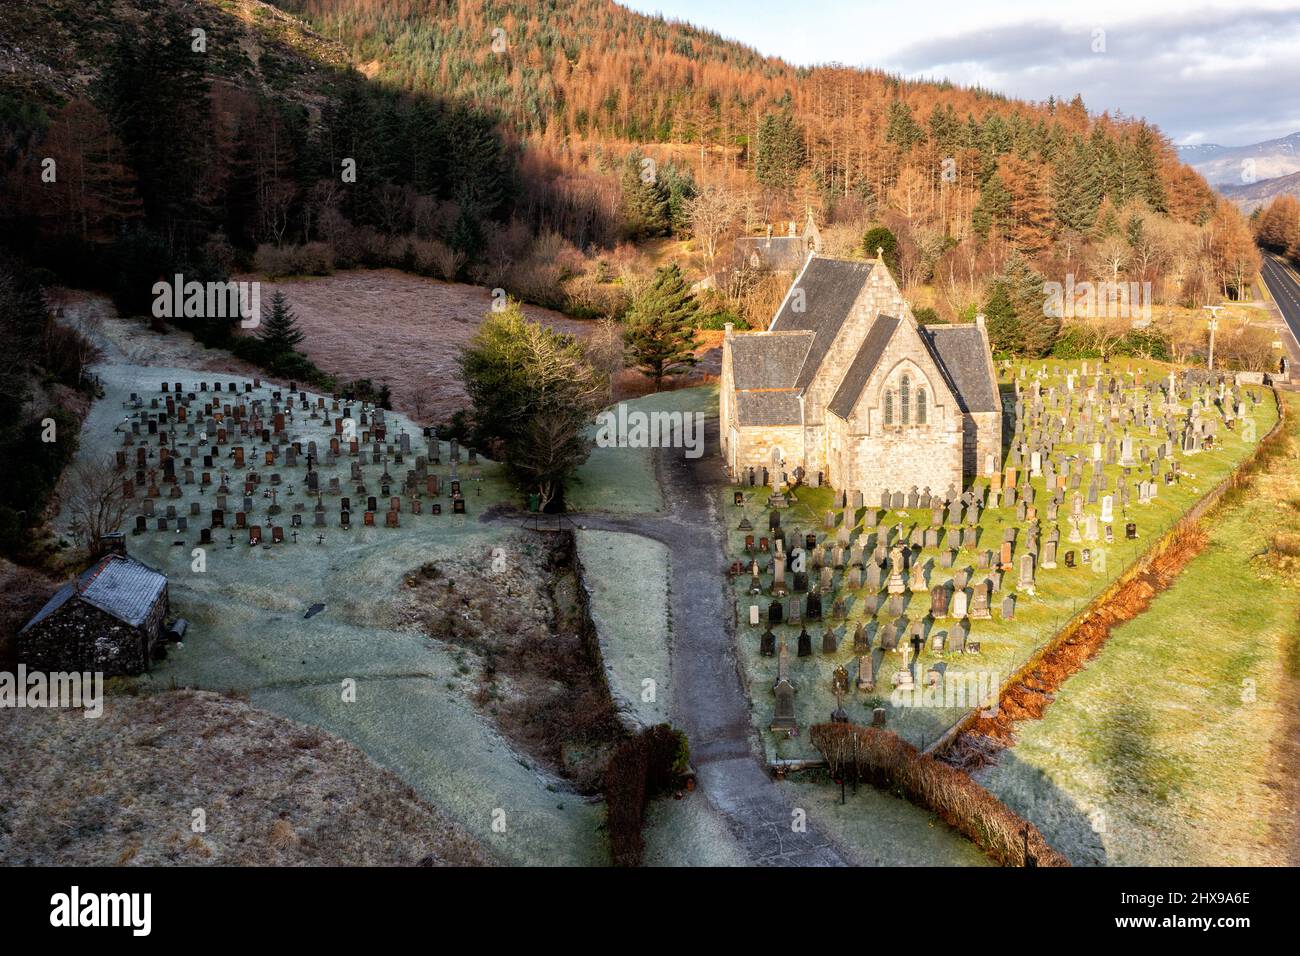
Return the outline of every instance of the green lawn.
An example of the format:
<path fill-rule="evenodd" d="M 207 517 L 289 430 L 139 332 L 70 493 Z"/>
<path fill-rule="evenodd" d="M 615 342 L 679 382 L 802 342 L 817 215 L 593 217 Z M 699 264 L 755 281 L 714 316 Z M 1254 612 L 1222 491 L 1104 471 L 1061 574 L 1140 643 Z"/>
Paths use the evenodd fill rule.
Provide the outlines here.
<path fill-rule="evenodd" d="M 841 790 L 824 773 L 815 771 L 790 775 L 780 786 L 792 807 L 806 809 L 810 823 L 848 854 L 851 861 L 860 866 L 989 866 L 994 865 L 975 844 L 924 809 L 865 783 L 860 783 L 855 794 L 850 785 L 846 787 L 845 802 L 841 805 Z"/>
<path fill-rule="evenodd" d="M 927 647 L 914 670 L 920 678 L 936 662 L 946 667 L 946 681 L 983 678 L 996 684 L 1002 681 L 1105 588 L 1190 507 L 1231 471 L 1253 445 L 1221 427 L 1216 449 L 1181 459 L 1184 471 L 1181 482 L 1171 486 L 1160 483 L 1157 497 L 1150 505 L 1138 505 L 1135 494 L 1128 515 L 1138 526 L 1138 540 L 1126 542 L 1117 499 L 1114 544 L 1067 545 L 1068 494 L 1059 522 L 1062 529 L 1059 569 L 1038 571 L 1036 595 L 1018 594 L 1014 621 L 1002 622 L 999 611 L 1003 595 L 1017 590 L 1015 572 L 1006 573 L 1001 592 L 991 595 L 992 620 L 972 620 L 970 638 L 982 644 L 980 655 L 936 654 Z M 870 694 L 856 690 L 857 668 L 850 641 L 854 626 L 867 618 L 860 601 L 850 596 L 847 622 L 832 621 L 839 638 L 839 651 L 831 656 L 820 653 L 823 622 L 809 625 L 814 654 L 801 660 L 794 656 L 798 629 L 785 625 L 775 630 L 789 642 L 799 736 L 792 738 L 768 732 L 775 704 L 771 689 L 776 679 L 777 659 L 759 655 L 759 638 L 766 626 L 749 627 L 749 604 L 758 603 L 765 621 L 770 595 L 749 596 L 749 574 L 738 575 L 732 583 L 740 614 L 740 652 L 753 704 L 753 717 L 770 759 L 817 757 L 806 732 L 811 724 L 827 721 L 836 704 L 830 688 L 834 668 L 842 663 L 848 669 L 852 688 L 843 704 L 853 722 L 869 722 L 872 706 L 888 706 L 888 726 L 919 747 L 930 744 L 965 713 L 966 707 L 894 707 L 890 702 L 890 676 L 899 668 L 902 654 L 881 653 L 876 639 L 877 688 Z M 737 529 L 743 512 L 754 525 L 756 537 L 767 533 L 766 489 L 745 489 L 748 499 L 743 509 L 732 505 L 732 487 L 720 493 L 720 512 L 728 532 L 729 555 L 744 562 L 744 532 Z M 823 519 L 833 500 L 833 490 L 807 488 L 798 490 L 798 502 L 781 514 L 784 528 L 817 533 L 819 543 L 828 539 Z M 1004 528 L 1017 523 L 1015 508 L 987 509 L 981 517 L 979 551 L 998 548 Z M 976 552 L 962 552 L 951 570 L 940 569 L 937 550 L 922 551 L 922 561 L 935 560 L 929 584 L 943 582 L 960 568 L 976 569 Z M 930 511 L 880 513 L 882 529 L 901 521 L 908 536 L 913 526 L 929 527 Z M 1260 389 L 1264 399 L 1256 409 L 1257 435 L 1263 437 L 1277 418 L 1272 399 Z M 1064 551 L 1087 547 L 1101 556 L 1093 566 L 1065 569 Z M 929 596 L 910 595 L 904 612 L 914 621 L 929 612 Z M 1049 531 L 1043 478 L 1034 479 L 1044 539 Z M 1045 367 L 1062 388 L 1065 369 L 1078 363 L 1032 363 L 1031 369 Z M 1167 370 L 1153 363 L 1120 363 L 1119 370 L 1140 366 L 1159 378 Z M 836 594 L 845 589 L 845 571 L 835 571 Z M 1083 453 L 1083 446 L 1061 445 L 1059 454 Z M 889 617 L 883 604 L 875 618 L 882 623 Z M 1121 469 L 1111 465 L 1106 470 L 1112 481 Z M 861 524 L 864 510 L 853 515 L 855 527 Z M 1136 435 L 1135 448 L 1152 439 Z M 986 572 L 974 571 L 973 580 L 980 581 Z M 935 630 L 946 630 L 948 622 L 939 622 Z M 831 600 L 823 600 L 829 615 Z"/>
<path fill-rule="evenodd" d="M 998 765 L 980 772 L 980 782 L 1040 827 L 1051 844 L 1078 864 L 1159 865 L 1285 865 L 1288 845 L 1276 826 L 1292 783 L 1272 752 L 1273 743 L 1287 732 L 1287 709 L 1296 683 L 1283 664 L 1296 639 L 1300 589 L 1266 557 L 1257 557 L 1273 531 L 1300 531 L 1295 504 L 1300 493 L 1293 442 L 1300 431 L 1300 400 L 1287 392 L 1290 451 L 1240 495 L 1204 522 L 1210 544 L 1146 612 L 1116 629 L 1098 657 L 1063 686 L 1042 720 L 1018 725 L 1018 744 Z"/>

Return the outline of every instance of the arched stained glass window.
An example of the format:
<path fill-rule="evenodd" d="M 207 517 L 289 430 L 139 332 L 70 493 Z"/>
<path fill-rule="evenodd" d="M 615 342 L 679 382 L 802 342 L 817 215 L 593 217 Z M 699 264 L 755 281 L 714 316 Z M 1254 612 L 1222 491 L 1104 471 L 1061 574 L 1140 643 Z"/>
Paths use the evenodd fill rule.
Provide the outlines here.
<path fill-rule="evenodd" d="M 923 425 L 927 423 L 927 394 L 925 388 L 918 388 L 916 401 L 917 409 L 916 419 L 917 423 Z"/>
<path fill-rule="evenodd" d="M 903 424 L 909 423 L 910 417 L 910 377 L 905 374 L 901 377 L 900 396 L 900 407 L 901 413 L 900 417 Z"/>
<path fill-rule="evenodd" d="M 892 425 L 894 421 L 894 412 L 893 389 L 886 389 L 884 395 L 884 423 L 887 425 Z"/>

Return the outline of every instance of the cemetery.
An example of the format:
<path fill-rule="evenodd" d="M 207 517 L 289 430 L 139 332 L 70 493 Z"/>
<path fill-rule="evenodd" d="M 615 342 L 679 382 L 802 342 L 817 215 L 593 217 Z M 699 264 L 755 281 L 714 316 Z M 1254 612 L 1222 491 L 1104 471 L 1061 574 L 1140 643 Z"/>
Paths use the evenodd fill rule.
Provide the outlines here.
<path fill-rule="evenodd" d="M 981 701 L 964 700 L 948 691 L 1006 678 L 1103 590 L 1241 461 L 1278 419 L 1275 401 L 1268 390 L 1143 361 L 1108 364 L 1047 362 L 1000 363 L 997 373 L 1004 406 L 1004 457 L 966 487 L 884 489 L 877 498 L 842 494 L 812 476 L 784 472 L 780 462 L 742 471 L 721 494 L 740 653 L 768 762 L 817 760 L 807 732 L 811 725 L 837 719 L 885 726 L 925 750 Z"/>
<path fill-rule="evenodd" d="M 99 367 L 105 393 L 84 422 L 79 456 L 118 463 L 131 506 L 124 524 L 130 554 L 167 577 L 171 610 L 190 622 L 186 638 L 137 682 L 141 691 L 191 687 L 246 694 L 253 704 L 345 738 L 404 780 L 502 859 L 538 863 L 602 863 L 608 856 L 600 830 L 603 807 L 564 793 L 569 785 L 519 753 L 476 705 L 477 679 L 456 649 L 427 637 L 415 624 L 403 582 L 410 571 L 436 561 L 448 577 L 489 575 L 493 553 L 518 554 L 526 545 L 515 526 L 479 521 L 487 509 L 516 499 L 500 465 L 436 440 L 399 414 L 234 375 L 177 368 L 108 363 Z M 505 807 L 516 822 L 508 840 L 491 831 L 492 810 Z"/>

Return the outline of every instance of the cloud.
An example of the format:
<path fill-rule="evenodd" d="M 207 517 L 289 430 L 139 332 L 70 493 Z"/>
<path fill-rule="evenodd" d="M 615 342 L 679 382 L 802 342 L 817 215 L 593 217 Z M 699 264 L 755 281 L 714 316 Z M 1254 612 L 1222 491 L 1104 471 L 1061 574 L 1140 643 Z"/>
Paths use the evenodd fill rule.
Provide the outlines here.
<path fill-rule="evenodd" d="M 1177 141 L 1189 140 L 1241 144 L 1300 131 L 1300 11 L 1257 8 L 1230 10 L 1207 8 L 1098 26 L 1037 19 L 917 41 L 894 52 L 887 67 L 913 77 L 946 77 L 955 82 L 986 87 L 1014 96 L 1042 100 L 1051 95 L 1068 99 L 1080 92 L 1090 110 L 1146 116 Z"/>

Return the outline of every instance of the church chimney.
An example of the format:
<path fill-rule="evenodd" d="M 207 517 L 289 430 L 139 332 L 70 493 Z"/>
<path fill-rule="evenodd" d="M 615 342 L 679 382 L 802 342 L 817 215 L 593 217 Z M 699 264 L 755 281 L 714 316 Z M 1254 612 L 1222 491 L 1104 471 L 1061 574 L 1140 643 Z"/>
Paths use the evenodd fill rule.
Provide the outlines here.
<path fill-rule="evenodd" d="M 975 322 L 976 326 L 980 328 L 984 328 L 985 324 L 985 317 L 983 313 L 977 313 L 975 317 Z"/>

